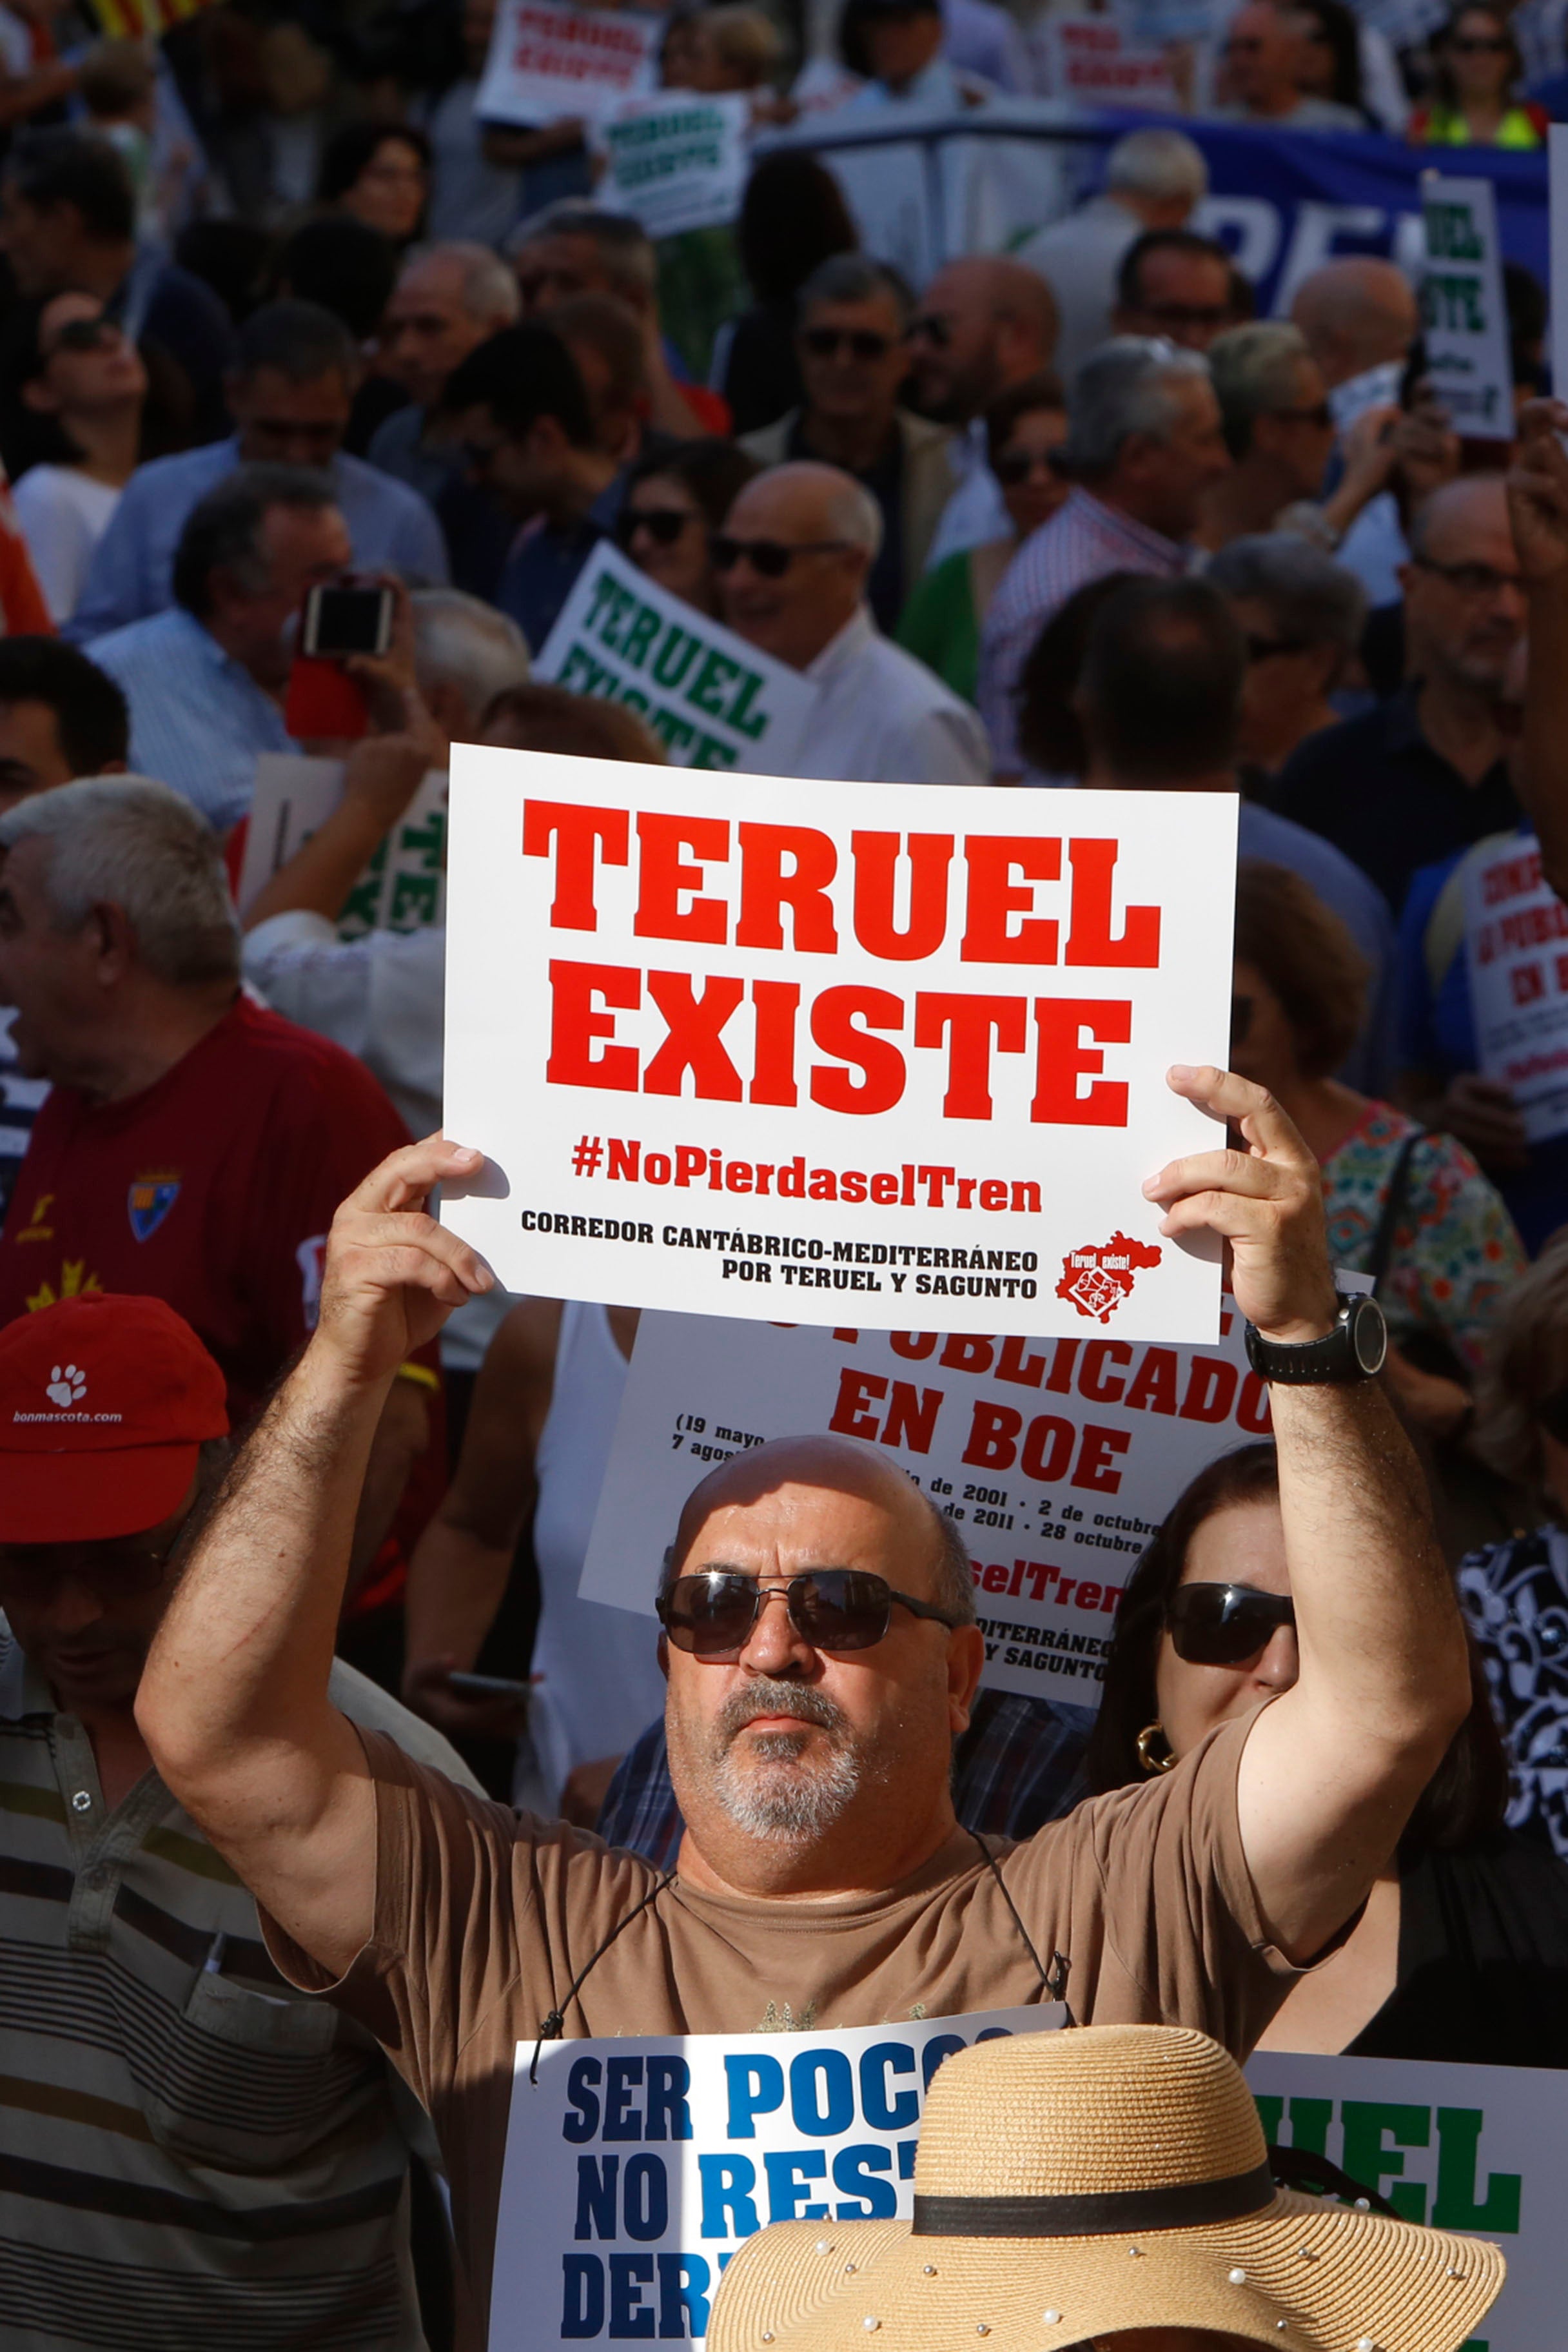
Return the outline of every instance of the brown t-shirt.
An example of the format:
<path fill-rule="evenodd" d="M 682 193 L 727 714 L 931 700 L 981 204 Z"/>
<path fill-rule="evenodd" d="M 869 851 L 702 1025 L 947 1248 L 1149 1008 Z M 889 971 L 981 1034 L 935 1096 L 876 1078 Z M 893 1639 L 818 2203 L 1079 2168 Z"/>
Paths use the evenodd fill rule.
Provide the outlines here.
<path fill-rule="evenodd" d="M 434 2118 L 449 2174 L 458 2249 L 471 2298 L 465 2331 L 481 2331 L 488 2301 L 516 2044 L 528 2042 L 606 1939 L 659 1881 L 648 1864 L 568 1827 L 515 1816 L 412 1762 L 386 1738 L 361 1729 L 377 1794 L 377 1874 L 373 1936 L 336 1985 L 263 1915 L 271 1950 L 283 1972 L 371 2028 Z M 1034 2004 L 1046 1997 L 1034 1962 L 974 1837 L 961 1830 L 919 1871 L 883 1894 L 807 1903 L 721 1896 L 672 1882 L 600 1957 L 564 2019 L 569 2037 L 843 2028 Z M 1086 1802 L 1021 1844 L 994 1844 L 1006 1889 L 1041 1958 L 1068 1957 L 1068 2000 L 1079 2023 L 1178 2022 L 1205 2031 L 1240 2057 L 1250 2050 L 1296 1973 L 1268 1940 L 1240 1844 L 1235 1783 L 1248 1722 L 1226 1725 L 1167 1776 Z"/>

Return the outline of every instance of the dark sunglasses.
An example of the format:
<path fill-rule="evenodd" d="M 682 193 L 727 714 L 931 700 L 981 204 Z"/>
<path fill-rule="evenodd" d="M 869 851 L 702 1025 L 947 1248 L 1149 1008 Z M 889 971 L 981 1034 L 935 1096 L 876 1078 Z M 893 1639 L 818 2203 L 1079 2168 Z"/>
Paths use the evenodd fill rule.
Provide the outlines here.
<path fill-rule="evenodd" d="M 763 1584 L 740 1571 L 718 1570 L 676 1578 L 658 1601 L 658 1614 L 672 1644 L 707 1663 L 731 1663 L 744 1648 L 768 1600 L 782 1593 L 793 1628 L 813 1647 L 830 1653 L 851 1653 L 874 1646 L 886 1636 L 894 1602 L 918 1617 L 951 1627 L 960 1622 L 941 1610 L 893 1589 L 880 1577 L 869 1571 L 829 1569 L 796 1574 L 784 1586 Z"/>
<path fill-rule="evenodd" d="M 657 545 L 667 547 L 674 545 L 696 517 L 689 511 L 668 509 L 624 509 L 615 525 L 615 538 L 619 545 L 626 548 L 640 530 L 646 532 Z"/>
<path fill-rule="evenodd" d="M 1265 412 L 1275 416 L 1303 422 L 1321 430 L 1331 430 L 1335 422 L 1329 402 L 1325 399 L 1310 405 L 1287 404 Z"/>
<path fill-rule="evenodd" d="M 1279 1627 L 1296 1625 L 1292 1601 L 1243 1585 L 1193 1583 L 1178 1586 L 1167 1605 L 1165 1621 L 1177 1655 L 1186 1663 L 1231 1667 L 1242 1665 L 1259 1656 Z"/>
<path fill-rule="evenodd" d="M 952 339 L 950 322 L 939 314 L 921 314 L 911 320 L 908 332 L 909 340 L 926 340 L 938 349 L 950 348 Z"/>
<path fill-rule="evenodd" d="M 1458 37 L 1451 41 L 1448 45 L 1453 53 L 1460 55 L 1488 55 L 1509 54 L 1511 43 L 1500 37 Z"/>
<path fill-rule="evenodd" d="M 1018 450 L 1001 454 L 995 462 L 993 470 L 996 479 L 1005 488 L 1019 487 L 1037 473 L 1054 478 L 1056 471 L 1052 452 L 1038 453 Z"/>
<path fill-rule="evenodd" d="M 833 551 L 845 548 L 847 541 L 828 541 L 789 545 L 765 539 L 742 541 L 720 533 L 710 541 L 710 561 L 716 572 L 728 574 L 744 559 L 760 577 L 772 580 L 783 578 L 798 555 L 819 551 Z"/>
<path fill-rule="evenodd" d="M 36 1604 L 51 1601 L 64 1577 L 70 1575 L 105 1602 L 131 1595 L 143 1596 L 154 1591 L 163 1579 L 178 1538 L 177 1534 L 157 1547 L 132 1541 L 79 1545 L 69 1543 L 0 1545 L 0 1587 Z"/>
<path fill-rule="evenodd" d="M 113 321 L 103 318 L 69 320 L 62 325 L 53 338 L 45 355 L 46 359 L 62 352 L 81 353 L 93 352 L 120 339 L 121 331 Z"/>
<path fill-rule="evenodd" d="M 894 347 L 893 339 L 868 330 L 848 330 L 823 326 L 803 330 L 801 340 L 805 350 L 813 356 L 826 359 L 835 357 L 842 346 L 847 346 L 856 361 L 869 362 L 885 357 Z"/>
<path fill-rule="evenodd" d="M 1305 641 L 1283 637 L 1268 638 L 1248 633 L 1246 637 L 1247 658 L 1249 664 L 1277 657 L 1298 654 L 1311 649 Z"/>

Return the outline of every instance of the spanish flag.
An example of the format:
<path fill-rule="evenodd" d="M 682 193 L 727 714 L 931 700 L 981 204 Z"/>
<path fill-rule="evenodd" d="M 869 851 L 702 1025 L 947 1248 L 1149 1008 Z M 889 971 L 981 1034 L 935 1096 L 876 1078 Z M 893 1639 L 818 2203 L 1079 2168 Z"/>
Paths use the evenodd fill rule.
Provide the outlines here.
<path fill-rule="evenodd" d="M 156 38 L 212 4 L 214 0 L 85 0 L 89 11 L 105 36 L 141 39 Z"/>

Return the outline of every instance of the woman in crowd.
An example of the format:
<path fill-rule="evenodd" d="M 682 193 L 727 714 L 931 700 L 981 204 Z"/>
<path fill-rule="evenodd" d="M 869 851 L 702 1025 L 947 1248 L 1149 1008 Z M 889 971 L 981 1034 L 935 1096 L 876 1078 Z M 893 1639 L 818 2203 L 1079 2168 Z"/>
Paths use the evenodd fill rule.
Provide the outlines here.
<path fill-rule="evenodd" d="M 973 703 L 976 699 L 980 634 L 991 601 L 1016 550 L 1065 500 L 1070 485 L 1052 466 L 1052 453 L 1067 436 L 1066 397 L 1059 379 L 1052 370 L 1041 370 L 1001 394 L 984 412 L 988 457 L 1012 525 L 1009 536 L 950 556 L 923 576 L 905 605 L 895 634 L 899 643 L 924 662 L 957 693 Z"/>
<path fill-rule="evenodd" d="M 1536 2066 L 1568 2066 L 1568 1868 L 1503 1826 L 1509 1769 L 1477 1661 L 1471 1708 L 1350 1934 L 1338 1949 L 1294 1985 L 1261 2040 L 1263 2049 Z M 1220 1457 L 1189 1486 L 1139 1560 L 1117 1614 L 1100 1708 L 1085 1762 L 1090 1788 L 1100 1793 L 1173 1768 L 1221 1723 L 1244 1716 L 1293 1685 L 1300 1670 L 1273 1445 L 1261 1443 Z"/>
<path fill-rule="evenodd" d="M 16 487 L 13 504 L 52 619 L 58 625 L 70 618 L 79 602 L 97 545 L 107 529 L 138 457 L 148 379 L 142 357 L 95 295 L 66 291 L 44 302 L 35 317 L 31 355 L 21 360 L 20 402 L 37 430 L 42 460 L 31 464 Z"/>
<path fill-rule="evenodd" d="M 1276 773 L 1304 738 L 1339 721 L 1330 698 L 1355 656 L 1366 618 L 1366 593 L 1354 573 L 1304 539 L 1282 531 L 1247 535 L 1231 541 L 1213 557 L 1205 575 L 1226 597 L 1247 639 L 1247 661 L 1238 750 L 1244 768 L 1256 771 L 1258 785 Z"/>
<path fill-rule="evenodd" d="M 1485 5 L 1460 6 L 1431 43 L 1436 80 L 1432 103 L 1414 110 L 1406 132 L 1414 143 L 1463 146 L 1493 145 L 1518 150 L 1538 149 L 1545 143 L 1549 120 L 1542 107 L 1519 100 L 1516 89 L 1523 72 L 1521 56 L 1505 8 Z"/>
<path fill-rule="evenodd" d="M 795 300 L 800 288 L 825 259 L 858 248 L 858 238 L 839 185 L 823 163 L 805 152 L 783 152 L 763 156 L 750 174 L 736 230 L 739 255 L 754 300 L 717 340 L 710 381 L 730 404 L 735 436 L 769 425 L 805 401 L 795 346 Z"/>
<path fill-rule="evenodd" d="M 710 545 L 739 492 L 762 470 L 756 461 L 729 441 L 695 441 L 644 457 L 632 471 L 616 529 L 616 541 L 635 563 L 662 588 L 713 616 L 719 610 Z"/>
<path fill-rule="evenodd" d="M 1489 1462 L 1530 1499 L 1533 1528 L 1467 1556 L 1458 1571 L 1461 1602 L 1483 1655 L 1494 1706 L 1510 1745 L 1514 1779 L 1508 1824 L 1550 1844 L 1561 1860 L 1568 1861 L 1568 1235 L 1549 1244 L 1534 1265 L 1511 1286 L 1501 1307 L 1478 1391 L 1479 1443 Z"/>
<path fill-rule="evenodd" d="M 323 155 L 317 192 L 318 203 L 326 209 L 341 212 L 385 236 L 397 247 L 406 246 L 418 234 L 430 191 L 431 145 L 426 134 L 414 124 L 360 121 L 349 124 L 331 139 Z"/>
<path fill-rule="evenodd" d="M 1237 877 L 1231 1067 L 1271 1091 L 1321 1163 L 1333 1263 L 1374 1277 L 1390 1331 L 1389 1378 L 1405 1411 L 1432 1438 L 1462 1439 L 1474 1417 L 1468 1381 L 1479 1368 L 1504 1289 L 1525 1270 L 1524 1249 L 1500 1197 L 1462 1146 L 1451 1137 L 1427 1132 L 1392 1106 L 1359 1093 L 1331 1075 L 1345 1061 L 1361 1026 L 1368 971 L 1347 929 L 1297 875 L 1263 860 L 1242 859 Z"/>

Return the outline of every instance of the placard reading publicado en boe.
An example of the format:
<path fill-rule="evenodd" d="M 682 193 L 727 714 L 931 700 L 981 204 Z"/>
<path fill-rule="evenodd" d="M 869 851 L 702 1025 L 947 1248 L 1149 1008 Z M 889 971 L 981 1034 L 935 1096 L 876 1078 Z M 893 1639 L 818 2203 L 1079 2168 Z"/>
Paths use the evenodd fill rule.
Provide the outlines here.
<path fill-rule="evenodd" d="M 489 1162 L 473 1192 L 449 1192 L 441 1213 L 517 1291 L 763 1319 L 1051 1335 L 1103 1329 L 1152 1339 L 1213 1340 L 1219 1322 L 1218 1254 L 1164 1242 L 1142 1181 L 1173 1156 L 1217 1148 L 1224 1130 L 1166 1087 L 1171 1063 L 1224 1062 L 1229 1023 L 1236 801 L 1212 793 L 990 793 L 957 788 L 803 782 L 454 746 L 450 803 L 445 1127 Z"/>

